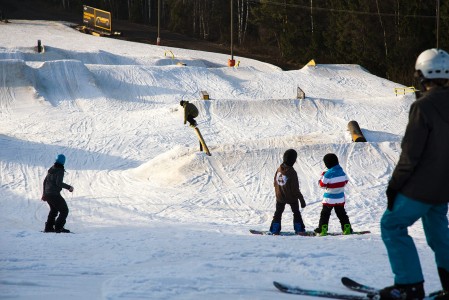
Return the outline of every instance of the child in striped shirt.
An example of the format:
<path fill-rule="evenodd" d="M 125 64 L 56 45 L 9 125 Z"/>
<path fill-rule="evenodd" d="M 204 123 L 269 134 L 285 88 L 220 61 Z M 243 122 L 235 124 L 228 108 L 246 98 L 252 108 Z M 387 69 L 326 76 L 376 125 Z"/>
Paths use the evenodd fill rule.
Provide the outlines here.
<path fill-rule="evenodd" d="M 333 153 L 328 153 L 323 158 L 324 163 L 328 170 L 323 172 L 319 182 L 320 187 L 326 190 L 323 196 L 322 204 L 323 204 L 319 222 L 319 226 L 315 230 L 316 234 L 327 235 L 328 224 L 332 210 L 335 208 L 336 214 L 340 221 L 342 230 L 344 234 L 350 234 L 353 232 L 346 212 L 344 207 L 345 203 L 345 199 L 344 188 L 348 181 L 347 177 L 341 166 L 339 164 L 338 157 Z"/>

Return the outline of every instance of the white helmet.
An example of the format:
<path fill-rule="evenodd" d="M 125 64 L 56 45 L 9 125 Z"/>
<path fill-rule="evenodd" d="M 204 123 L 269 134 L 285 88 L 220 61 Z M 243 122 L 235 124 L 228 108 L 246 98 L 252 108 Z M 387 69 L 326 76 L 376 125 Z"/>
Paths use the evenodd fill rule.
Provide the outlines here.
<path fill-rule="evenodd" d="M 426 50 L 419 55 L 416 62 L 415 67 L 415 71 L 421 71 L 423 77 L 427 79 L 449 79 L 449 55 L 446 51 L 439 49 L 434 48 Z"/>

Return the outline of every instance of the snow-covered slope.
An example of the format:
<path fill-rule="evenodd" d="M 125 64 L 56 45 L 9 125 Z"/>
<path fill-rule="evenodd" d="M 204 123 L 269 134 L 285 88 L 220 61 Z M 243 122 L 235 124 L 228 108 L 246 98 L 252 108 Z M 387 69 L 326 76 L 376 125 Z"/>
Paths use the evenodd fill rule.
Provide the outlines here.
<path fill-rule="evenodd" d="M 134 43 L 84 35 L 59 22 L 13 20 L 10 24 L 0 24 L 0 133 L 0 294 L 7 299 L 286 299 L 272 287 L 271 282 L 277 280 L 308 287 L 321 286 L 344 291 L 337 278 L 348 275 L 376 286 L 392 284 L 392 277 L 386 253 L 379 234 L 379 220 L 386 207 L 385 187 L 400 153 L 400 145 L 413 95 L 395 96 L 394 89 L 400 85 L 371 74 L 357 65 L 319 65 L 292 71 L 283 71 L 275 66 L 241 57 L 239 68 L 228 68 L 226 55 Z M 321 193 L 316 183 L 324 167 L 321 157 L 330 152 L 336 153 L 350 180 L 347 190 L 347 212 L 355 230 L 372 230 L 372 235 L 316 238 L 251 236 L 248 228 L 268 229 L 275 205 L 272 181 L 284 150 L 295 148 L 299 154 L 296 167 L 307 206 L 302 212 L 307 229 L 312 230 L 318 224 Z M 58 152 L 67 156 L 65 181 L 75 187 L 74 193 L 63 192 L 71 211 L 66 226 L 77 234 L 41 234 L 48 211 L 46 203 L 41 201 L 42 181 Z M 421 255 L 428 291 L 439 287 L 434 261 L 419 224 L 410 229 Z M 191 101 L 200 109 L 199 127 L 212 153 L 210 157 L 200 152 L 197 138 L 192 129 L 185 125 L 179 103 L 182 99 Z M 351 119 L 358 121 L 369 143 L 352 143 L 346 126 Z M 292 215 L 288 207 L 284 213 L 283 229 L 291 230 Z M 36 53 L 33 48 L 40 38 L 45 47 L 45 53 Z M 334 214 L 330 222 L 330 231 L 339 231 L 339 223 Z M 306 100 L 295 99 L 298 86 L 306 93 Z M 200 100 L 203 89 L 209 93 L 211 101 Z"/>

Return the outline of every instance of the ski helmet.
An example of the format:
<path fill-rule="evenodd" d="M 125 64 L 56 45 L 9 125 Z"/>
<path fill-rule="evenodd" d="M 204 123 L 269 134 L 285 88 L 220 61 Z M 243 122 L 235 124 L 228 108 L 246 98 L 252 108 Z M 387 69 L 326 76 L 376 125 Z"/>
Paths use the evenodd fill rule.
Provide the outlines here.
<path fill-rule="evenodd" d="M 427 79 L 449 79 L 449 54 L 445 51 L 441 49 L 436 49 L 434 48 L 423 51 L 418 57 L 415 66 L 415 70 L 421 72 L 420 77 L 421 76 Z"/>

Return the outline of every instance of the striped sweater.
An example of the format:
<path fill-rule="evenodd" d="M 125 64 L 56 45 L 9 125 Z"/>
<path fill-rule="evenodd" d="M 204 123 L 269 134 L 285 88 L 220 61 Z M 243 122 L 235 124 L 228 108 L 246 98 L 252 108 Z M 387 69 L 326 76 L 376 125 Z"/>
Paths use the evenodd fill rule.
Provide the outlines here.
<path fill-rule="evenodd" d="M 337 165 L 326 171 L 322 175 L 319 181 L 320 187 L 326 190 L 323 196 L 323 200 L 322 201 L 323 205 L 332 206 L 344 206 L 345 202 L 344 186 L 348 183 L 348 179 L 345 173 L 340 165 Z"/>

